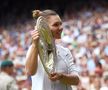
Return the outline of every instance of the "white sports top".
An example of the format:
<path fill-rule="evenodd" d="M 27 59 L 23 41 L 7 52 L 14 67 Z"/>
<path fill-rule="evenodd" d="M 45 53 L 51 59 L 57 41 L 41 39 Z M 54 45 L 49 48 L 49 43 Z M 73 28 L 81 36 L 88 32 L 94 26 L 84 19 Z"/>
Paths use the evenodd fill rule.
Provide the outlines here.
<path fill-rule="evenodd" d="M 36 73 L 33 77 L 32 75 L 32 90 L 72 90 L 72 89 L 70 85 L 66 85 L 58 81 L 52 82 L 48 77 L 47 73 L 46 73 L 40 60 L 38 62 L 38 68 Z M 73 58 L 71 52 L 69 51 L 70 50 L 61 46 L 57 45 L 56 47 L 57 49 L 57 53 L 56 68 L 56 72 L 60 72 L 69 74 L 73 73 L 77 75 L 78 75 L 78 70 L 73 62 Z"/>

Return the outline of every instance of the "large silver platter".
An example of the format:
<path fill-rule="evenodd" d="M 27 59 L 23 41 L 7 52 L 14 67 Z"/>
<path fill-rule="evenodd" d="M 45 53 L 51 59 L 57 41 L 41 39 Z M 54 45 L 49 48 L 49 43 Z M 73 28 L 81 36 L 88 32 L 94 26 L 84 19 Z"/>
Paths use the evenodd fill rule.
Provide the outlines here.
<path fill-rule="evenodd" d="M 50 29 L 45 18 L 41 16 L 37 19 L 36 27 L 37 25 L 37 30 L 39 30 L 40 36 L 38 48 L 39 48 L 39 55 L 44 68 L 48 75 L 50 75 L 51 71 L 52 73 L 54 69 L 54 62 L 56 59 L 56 49 L 54 40 Z"/>

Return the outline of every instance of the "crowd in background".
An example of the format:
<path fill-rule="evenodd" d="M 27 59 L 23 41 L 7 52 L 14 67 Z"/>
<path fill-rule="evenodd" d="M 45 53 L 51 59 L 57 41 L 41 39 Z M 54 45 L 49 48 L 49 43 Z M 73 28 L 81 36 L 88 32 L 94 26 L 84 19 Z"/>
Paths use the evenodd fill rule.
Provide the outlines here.
<path fill-rule="evenodd" d="M 68 47 L 71 51 L 74 59 L 74 61 L 79 69 L 80 73 L 80 77 L 81 81 L 78 87 L 73 87 L 74 89 L 72 90 L 108 90 L 108 12 L 106 8 L 100 8 L 100 7 L 95 10 L 83 10 L 79 12 L 75 13 L 65 14 L 63 20 L 63 32 L 61 36 L 61 40 L 58 40 L 56 43 L 63 45 L 64 47 Z M 4 27 L 0 27 L 0 63 L 5 60 L 9 60 L 13 61 L 15 68 L 13 76 L 16 80 L 19 87 L 19 90 L 30 90 L 31 86 L 31 79 L 30 77 L 26 75 L 25 68 L 25 59 L 26 53 L 30 44 L 31 44 L 31 40 L 30 31 L 34 29 L 34 27 L 33 27 L 35 24 L 33 20 L 28 20 L 27 22 L 23 23 L 18 22 L 18 23 Z"/>
<path fill-rule="evenodd" d="M 69 16 L 66 16 L 66 20 L 64 20 L 63 24 L 64 30 L 62 34 L 62 38 L 60 43 L 65 46 L 69 48 L 71 51 L 74 57 L 75 63 L 77 64 L 80 71 L 81 77 L 81 81 L 80 88 L 82 88 L 84 90 L 107 90 L 108 88 L 108 51 L 108 13 L 107 9 L 103 8 L 98 8 L 95 10 L 84 10 L 74 15 L 75 14 L 69 14 Z M 67 18 L 68 17 L 70 18 Z"/>

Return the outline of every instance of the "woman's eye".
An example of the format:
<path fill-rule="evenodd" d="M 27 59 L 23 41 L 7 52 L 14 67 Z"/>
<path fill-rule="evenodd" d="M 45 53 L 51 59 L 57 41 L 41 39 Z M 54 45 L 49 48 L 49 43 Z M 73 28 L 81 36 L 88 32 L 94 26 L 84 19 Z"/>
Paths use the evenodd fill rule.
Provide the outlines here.
<path fill-rule="evenodd" d="M 55 26 L 59 26 L 59 24 L 57 23 L 55 24 L 53 25 Z"/>
<path fill-rule="evenodd" d="M 60 22 L 57 23 L 55 23 L 52 25 L 57 27 L 63 24 Z"/>

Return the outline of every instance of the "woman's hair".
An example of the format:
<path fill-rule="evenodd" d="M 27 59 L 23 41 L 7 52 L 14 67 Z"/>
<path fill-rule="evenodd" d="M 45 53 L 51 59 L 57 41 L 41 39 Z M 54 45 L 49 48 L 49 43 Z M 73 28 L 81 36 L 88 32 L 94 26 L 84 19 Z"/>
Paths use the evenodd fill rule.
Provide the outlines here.
<path fill-rule="evenodd" d="M 55 11 L 51 10 L 46 10 L 42 11 L 38 10 L 34 10 L 33 13 L 33 18 L 37 19 L 39 16 L 43 16 L 43 17 L 47 18 L 52 15 L 58 15 Z"/>

